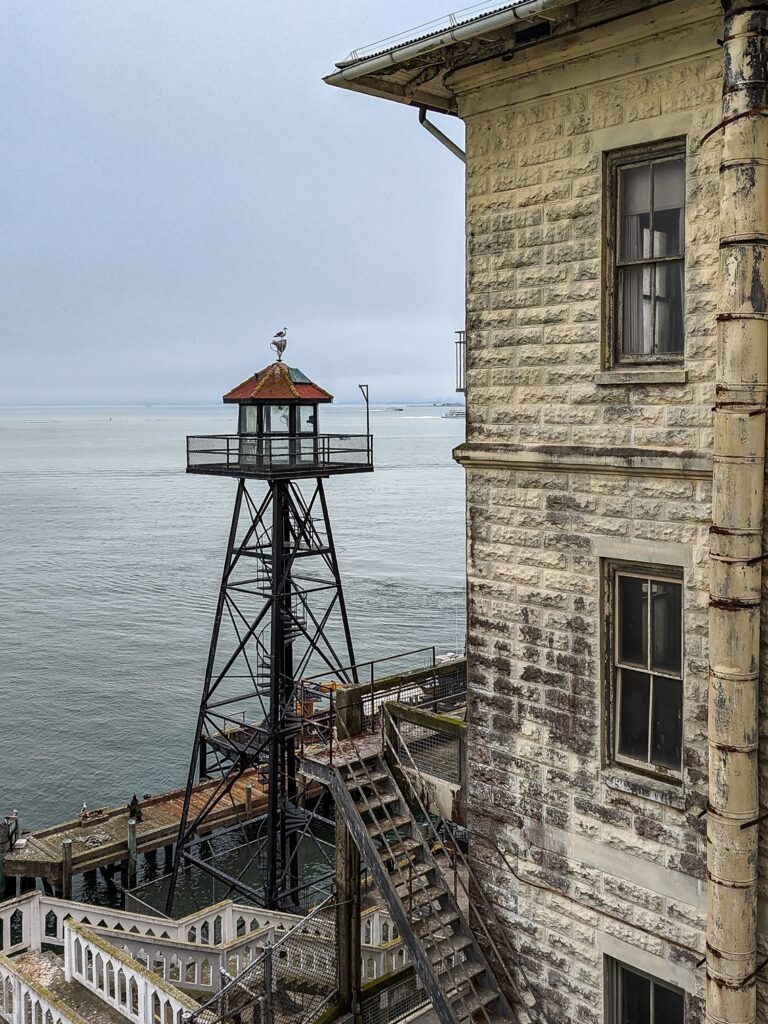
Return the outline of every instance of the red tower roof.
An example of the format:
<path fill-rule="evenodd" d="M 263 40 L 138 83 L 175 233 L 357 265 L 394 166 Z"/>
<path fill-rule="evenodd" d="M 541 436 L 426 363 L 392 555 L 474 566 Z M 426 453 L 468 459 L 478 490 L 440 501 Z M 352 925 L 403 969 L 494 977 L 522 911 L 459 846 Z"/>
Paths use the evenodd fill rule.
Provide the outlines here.
<path fill-rule="evenodd" d="M 254 401 L 267 401 L 271 402 L 290 401 L 333 402 L 333 396 L 307 378 L 300 370 L 290 367 L 282 361 L 276 361 L 237 386 L 223 396 L 223 401 L 235 403 Z"/>

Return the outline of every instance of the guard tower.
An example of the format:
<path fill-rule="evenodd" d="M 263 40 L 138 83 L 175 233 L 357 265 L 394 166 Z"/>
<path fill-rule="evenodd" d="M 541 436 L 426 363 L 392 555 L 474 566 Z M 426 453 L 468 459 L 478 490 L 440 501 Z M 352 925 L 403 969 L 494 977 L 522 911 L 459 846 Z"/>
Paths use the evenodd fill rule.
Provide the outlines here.
<path fill-rule="evenodd" d="M 355 659 L 323 483 L 328 476 L 373 471 L 373 448 L 367 413 L 365 435 L 320 433 L 319 406 L 333 401 L 330 394 L 282 359 L 286 339 L 281 331 L 272 343 L 278 359 L 224 395 L 224 402 L 238 405 L 237 434 L 187 437 L 187 472 L 235 477 L 238 482 L 167 901 L 167 912 L 172 913 L 180 870 L 192 864 L 269 908 L 300 906 L 299 847 L 311 832 L 312 803 L 297 776 L 296 744 L 307 694 L 303 680 L 309 671 L 334 673 L 339 682 L 356 683 Z M 215 828 L 217 818 L 233 806 L 246 778 L 249 782 L 248 797 L 264 805 L 259 836 L 252 846 L 251 863 L 256 865 L 259 884 L 244 881 L 248 871 L 229 874 L 196 853 L 197 837 Z M 198 780 L 210 780 L 203 790 L 194 790 Z M 323 693 L 312 694 L 322 705 Z M 361 386 L 367 407 L 367 387 Z"/>

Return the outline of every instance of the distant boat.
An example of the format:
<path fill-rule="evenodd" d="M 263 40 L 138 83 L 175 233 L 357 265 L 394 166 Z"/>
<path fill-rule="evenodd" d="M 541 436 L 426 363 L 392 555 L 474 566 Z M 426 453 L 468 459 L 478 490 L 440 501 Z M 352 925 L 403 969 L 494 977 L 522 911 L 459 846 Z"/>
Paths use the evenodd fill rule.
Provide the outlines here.
<path fill-rule="evenodd" d="M 404 407 L 389 407 L 387 411 L 395 411 L 400 412 L 404 411 Z"/>
<path fill-rule="evenodd" d="M 466 419 L 466 412 L 464 408 L 451 408 L 441 416 L 442 418 L 451 419 Z"/>

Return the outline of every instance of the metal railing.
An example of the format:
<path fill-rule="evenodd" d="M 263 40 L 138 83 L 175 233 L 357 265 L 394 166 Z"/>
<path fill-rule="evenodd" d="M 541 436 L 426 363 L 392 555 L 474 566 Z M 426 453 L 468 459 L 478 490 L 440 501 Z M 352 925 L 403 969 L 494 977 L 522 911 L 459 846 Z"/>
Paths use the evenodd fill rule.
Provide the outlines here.
<path fill-rule="evenodd" d="M 455 347 L 456 373 L 456 392 L 461 393 L 465 393 L 466 389 L 466 330 L 460 330 L 455 332 L 456 336 Z"/>
<path fill-rule="evenodd" d="M 302 719 L 302 748 L 318 743 L 332 747 L 336 717 L 344 717 L 346 730 L 352 735 L 376 732 L 380 725 L 382 706 L 389 701 L 464 720 L 466 711 L 466 658 L 439 663 L 433 646 L 354 665 L 357 685 L 339 685 L 338 676 L 351 674 L 352 667 L 334 675 L 327 672 L 303 679 L 297 691 Z M 425 659 L 429 664 L 391 675 L 379 676 L 376 671 L 385 664 L 389 667 L 396 658 Z M 308 698 L 323 695 L 323 708 L 315 708 Z"/>
<path fill-rule="evenodd" d="M 221 435 L 187 436 L 187 468 L 192 471 L 209 472 L 237 471 L 257 474 L 284 470 L 287 474 L 296 470 L 373 469 L 373 436 L 369 434 L 263 435 Z"/>

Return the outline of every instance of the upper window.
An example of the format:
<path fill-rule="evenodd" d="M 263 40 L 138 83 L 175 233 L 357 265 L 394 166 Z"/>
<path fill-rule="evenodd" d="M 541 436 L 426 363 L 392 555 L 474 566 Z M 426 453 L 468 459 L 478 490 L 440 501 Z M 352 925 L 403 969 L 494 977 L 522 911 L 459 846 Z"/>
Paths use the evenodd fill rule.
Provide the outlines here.
<path fill-rule="evenodd" d="M 610 321 L 613 361 L 625 363 L 667 362 L 681 360 L 683 353 L 685 174 L 684 144 L 665 145 L 617 152 L 608 156 L 609 207 L 611 215 L 609 229 Z"/>
<path fill-rule="evenodd" d="M 682 580 L 666 573 L 616 567 L 612 573 L 612 608 L 614 623 L 613 662 L 613 753 L 616 762 L 662 775 L 680 776 L 682 765 L 682 721 L 683 699 L 682 666 Z"/>
<path fill-rule="evenodd" d="M 607 1018 L 610 1024 L 684 1024 L 684 992 L 651 976 L 628 967 L 616 961 L 610 961 L 611 972 L 609 976 L 612 991 Z"/>

